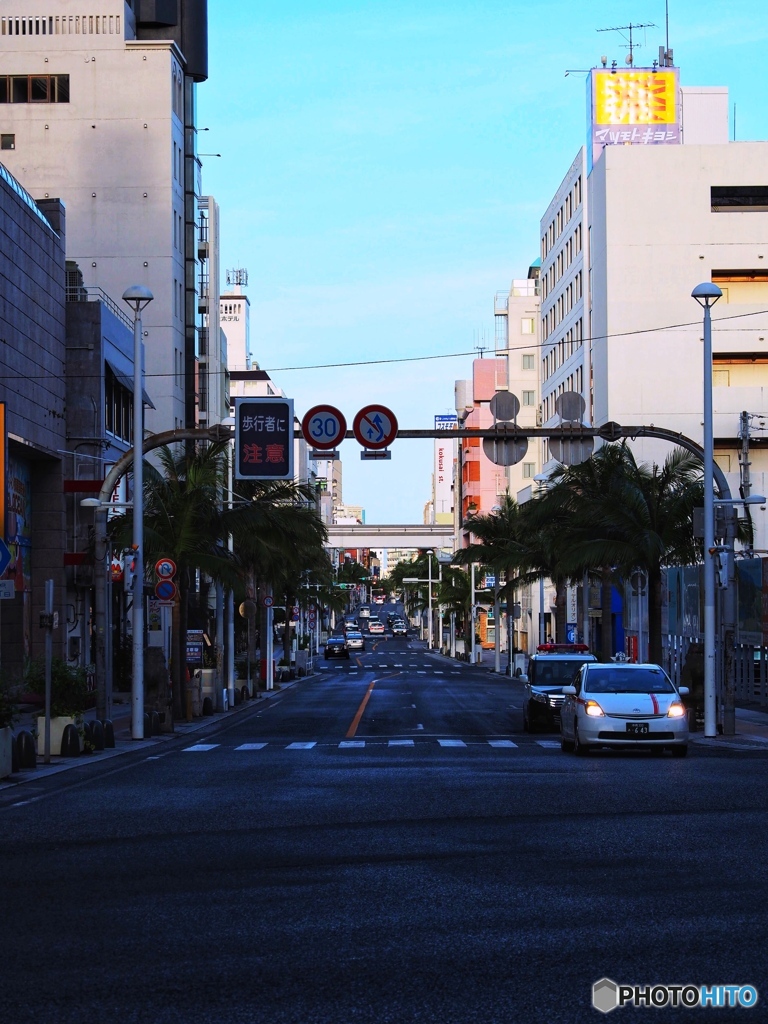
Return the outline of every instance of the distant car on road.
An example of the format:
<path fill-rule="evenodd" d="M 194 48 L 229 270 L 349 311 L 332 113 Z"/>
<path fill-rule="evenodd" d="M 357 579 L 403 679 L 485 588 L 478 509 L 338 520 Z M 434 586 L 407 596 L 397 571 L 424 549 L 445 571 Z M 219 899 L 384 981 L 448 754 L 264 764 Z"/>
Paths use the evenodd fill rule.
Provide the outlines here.
<path fill-rule="evenodd" d="M 678 690 L 660 666 L 652 664 L 613 663 L 611 664 L 583 664 L 571 685 L 564 687 L 564 701 L 561 711 L 561 749 L 583 755 L 593 748 L 601 746 L 619 748 L 649 747 L 662 751 L 668 748 L 675 757 L 683 757 L 687 755 L 689 736 L 687 713 L 681 698 L 688 694 L 688 688 L 682 686 Z"/>
<path fill-rule="evenodd" d="M 365 642 L 362 633 L 358 630 L 348 630 L 346 634 L 346 642 L 349 650 L 365 650 Z"/>
<path fill-rule="evenodd" d="M 394 621 L 391 625 L 393 637 L 407 637 L 408 633 L 408 628 L 405 622 L 399 621 Z"/>
<path fill-rule="evenodd" d="M 385 634 L 385 626 L 378 618 L 374 619 L 372 618 L 369 622 L 369 634 Z"/>
<path fill-rule="evenodd" d="M 584 663 L 598 661 L 584 645 L 560 645 L 546 644 L 539 647 L 536 654 L 529 659 L 527 674 L 520 677 L 524 684 L 523 727 L 526 732 L 534 732 L 538 730 L 558 731 L 560 726 L 560 709 L 564 699 L 563 687 L 571 683 L 576 673 Z"/>
<path fill-rule="evenodd" d="M 326 660 L 335 657 L 349 659 L 349 651 L 346 638 L 342 635 L 331 635 L 326 642 L 324 656 Z"/>

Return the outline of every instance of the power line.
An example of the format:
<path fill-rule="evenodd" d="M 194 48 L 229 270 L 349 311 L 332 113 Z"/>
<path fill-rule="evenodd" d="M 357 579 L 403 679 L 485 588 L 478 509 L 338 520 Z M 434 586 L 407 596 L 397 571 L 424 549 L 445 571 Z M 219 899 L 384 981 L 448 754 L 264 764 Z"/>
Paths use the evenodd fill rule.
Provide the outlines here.
<path fill-rule="evenodd" d="M 385 359 L 370 359 L 344 362 L 261 368 L 266 373 L 279 373 L 336 368 L 382 365 L 457 358 L 475 355 L 476 349 L 459 352 L 397 357 Z M 701 320 L 615 333 L 611 334 L 573 339 L 569 342 L 564 338 L 553 341 L 549 339 L 538 343 L 528 343 L 504 348 L 496 351 L 501 355 L 512 352 L 553 347 L 561 341 L 567 344 L 576 344 L 580 347 L 587 343 L 614 340 L 665 332 L 684 328 L 701 327 Z M 751 313 L 734 314 L 713 319 L 713 325 L 731 320 L 764 315 L 768 315 L 768 310 L 762 310 Z M 0 381 L 16 380 L 22 377 L 26 380 L 45 380 L 51 378 L 51 374 L 32 375 L 20 373 L 12 375 L 0 375 Z M 176 376 L 175 372 L 164 373 L 144 374 L 144 380 L 172 378 Z M 79 380 L 100 379 L 100 374 L 78 374 Z M 208 372 L 209 377 L 227 374 L 228 370 Z M 754 328 L 763 330 L 768 328 Z"/>

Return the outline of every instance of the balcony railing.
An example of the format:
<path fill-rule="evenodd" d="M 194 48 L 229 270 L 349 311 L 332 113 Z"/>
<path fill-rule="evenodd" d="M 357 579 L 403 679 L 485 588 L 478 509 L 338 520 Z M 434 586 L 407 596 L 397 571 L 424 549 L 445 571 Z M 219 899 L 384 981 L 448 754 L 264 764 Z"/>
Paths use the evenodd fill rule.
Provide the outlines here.
<path fill-rule="evenodd" d="M 133 322 L 126 313 L 116 304 L 112 298 L 99 287 L 76 284 L 68 284 L 66 290 L 66 302 L 101 302 L 127 327 L 133 331 Z"/>

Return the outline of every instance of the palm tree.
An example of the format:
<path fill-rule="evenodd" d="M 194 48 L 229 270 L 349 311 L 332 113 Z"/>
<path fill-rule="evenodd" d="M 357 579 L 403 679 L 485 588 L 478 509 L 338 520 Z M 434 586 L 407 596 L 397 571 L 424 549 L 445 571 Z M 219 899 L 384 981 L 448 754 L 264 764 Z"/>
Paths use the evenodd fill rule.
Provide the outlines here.
<path fill-rule="evenodd" d="M 147 462 L 144 466 L 144 520 L 145 566 L 150 567 L 159 557 L 170 557 L 177 566 L 178 599 L 173 606 L 173 641 L 171 667 L 173 714 L 181 718 L 184 711 L 184 693 L 187 673 L 186 640 L 190 595 L 194 591 L 195 575 L 198 570 L 233 587 L 239 578 L 236 565 L 222 542 L 227 533 L 221 499 L 225 478 L 227 442 L 178 447 L 174 450 L 165 446 L 156 451 L 160 469 Z M 111 529 L 121 545 L 129 547 L 132 534 L 132 512 L 112 520 Z"/>
<path fill-rule="evenodd" d="M 589 566 L 605 571 L 607 566 L 623 577 L 635 569 L 644 570 L 648 578 L 649 656 L 651 661 L 660 662 L 662 657 L 662 568 L 674 564 L 688 564 L 700 560 L 701 547 L 693 535 L 693 510 L 703 502 L 701 465 L 697 457 L 678 448 L 671 452 L 662 466 L 638 465 L 627 445 L 606 445 L 590 460 L 598 465 L 589 470 L 582 466 L 566 471 L 550 494 L 563 487 L 571 491 L 572 520 L 566 536 L 571 566 Z M 579 487 L 586 480 L 600 480 L 602 487 Z M 616 447 L 623 450 L 617 453 L 610 450 Z"/>
<path fill-rule="evenodd" d="M 264 599 L 270 586 L 276 593 L 286 596 L 287 602 L 293 603 L 301 572 L 322 556 L 323 544 L 327 537 L 327 532 L 316 511 L 311 490 L 292 481 L 242 481 L 239 486 L 239 502 L 226 519 L 233 533 L 236 556 L 245 577 L 247 597 L 260 601 L 260 635 L 262 644 L 267 635 L 267 614 Z M 251 627 L 249 643 L 253 643 L 253 631 Z"/>

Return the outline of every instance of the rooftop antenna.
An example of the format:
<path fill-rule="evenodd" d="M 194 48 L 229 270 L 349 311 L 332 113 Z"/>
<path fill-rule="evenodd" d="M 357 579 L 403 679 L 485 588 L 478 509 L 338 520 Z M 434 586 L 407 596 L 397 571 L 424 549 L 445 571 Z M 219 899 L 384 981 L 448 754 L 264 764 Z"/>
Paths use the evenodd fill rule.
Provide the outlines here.
<path fill-rule="evenodd" d="M 652 23 L 643 23 L 633 24 L 631 23 L 626 26 L 619 26 L 601 29 L 596 30 L 600 32 L 617 31 L 627 40 L 627 44 L 623 47 L 629 50 L 625 59 L 625 63 L 630 66 L 634 66 L 634 49 L 639 48 L 641 44 L 633 42 L 633 31 L 639 29 L 645 29 L 649 27 L 657 27 Z M 627 31 L 629 35 L 623 35 Z"/>

